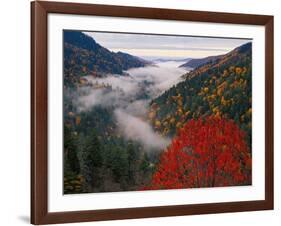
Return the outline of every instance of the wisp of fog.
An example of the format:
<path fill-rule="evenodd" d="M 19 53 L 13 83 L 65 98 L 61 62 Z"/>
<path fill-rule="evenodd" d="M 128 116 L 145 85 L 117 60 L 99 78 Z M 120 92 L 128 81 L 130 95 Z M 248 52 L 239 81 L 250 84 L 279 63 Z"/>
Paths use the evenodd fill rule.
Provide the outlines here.
<path fill-rule="evenodd" d="M 152 128 L 148 123 L 137 117 L 131 115 L 125 112 L 124 110 L 120 109 L 116 109 L 114 112 L 116 118 L 118 123 L 119 129 L 119 130 L 127 139 L 139 142 L 147 149 L 164 149 L 170 142 L 169 138 L 164 138 L 162 137 L 158 134 L 154 132 Z"/>

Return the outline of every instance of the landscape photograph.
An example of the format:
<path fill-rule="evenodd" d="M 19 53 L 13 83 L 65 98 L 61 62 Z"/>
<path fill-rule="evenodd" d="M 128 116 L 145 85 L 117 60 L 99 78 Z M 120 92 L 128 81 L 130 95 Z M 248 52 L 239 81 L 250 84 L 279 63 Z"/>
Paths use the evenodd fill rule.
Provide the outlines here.
<path fill-rule="evenodd" d="M 120 33 L 71 30 L 63 30 L 63 178 L 63 194 L 138 191 L 145 192 L 151 190 L 174 189 L 192 189 L 234 186 L 246 186 L 252 184 L 252 39 L 153 34 Z"/>

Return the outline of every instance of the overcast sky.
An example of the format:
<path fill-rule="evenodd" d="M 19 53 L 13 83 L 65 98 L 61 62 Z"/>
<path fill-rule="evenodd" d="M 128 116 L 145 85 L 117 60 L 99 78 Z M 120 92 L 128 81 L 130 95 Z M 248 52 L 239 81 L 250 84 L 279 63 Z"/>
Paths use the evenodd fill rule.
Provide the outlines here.
<path fill-rule="evenodd" d="M 83 32 L 86 34 L 94 38 L 96 42 L 114 52 L 121 51 L 137 56 L 149 59 L 154 58 L 200 58 L 214 55 L 218 55 L 226 53 L 237 47 L 250 41 L 246 39 L 237 39 L 215 38 L 180 36 L 149 35 L 137 34 L 115 33 L 93 32 Z"/>

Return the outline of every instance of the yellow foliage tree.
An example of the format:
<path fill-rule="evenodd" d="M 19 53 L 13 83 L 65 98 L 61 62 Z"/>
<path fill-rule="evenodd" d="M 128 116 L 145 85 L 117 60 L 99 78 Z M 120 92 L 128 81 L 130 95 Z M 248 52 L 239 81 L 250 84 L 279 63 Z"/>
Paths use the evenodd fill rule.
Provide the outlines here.
<path fill-rule="evenodd" d="M 155 121 L 155 126 L 156 128 L 160 128 L 161 126 L 161 122 L 158 120 Z"/>
<path fill-rule="evenodd" d="M 75 119 L 76 125 L 80 125 L 81 119 L 81 117 L 80 116 L 76 116 L 76 121 Z"/>
<path fill-rule="evenodd" d="M 235 68 L 235 73 L 239 75 L 242 73 L 242 68 L 238 67 Z"/>
<path fill-rule="evenodd" d="M 176 118 L 172 117 L 169 122 L 171 123 L 169 124 L 174 124 L 176 120 L 174 119 Z"/>

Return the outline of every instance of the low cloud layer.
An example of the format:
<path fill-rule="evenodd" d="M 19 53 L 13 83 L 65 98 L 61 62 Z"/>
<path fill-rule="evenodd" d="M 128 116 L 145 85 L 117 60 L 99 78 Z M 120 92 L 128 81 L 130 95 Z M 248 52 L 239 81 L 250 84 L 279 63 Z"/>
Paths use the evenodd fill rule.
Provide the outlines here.
<path fill-rule="evenodd" d="M 94 84 L 95 83 L 103 84 L 107 84 L 111 85 L 113 89 L 117 89 L 118 88 L 123 90 L 126 95 L 128 95 L 135 94 L 139 89 L 139 85 L 138 83 L 133 77 L 129 76 L 111 75 L 110 75 L 105 78 L 94 78 L 91 76 L 86 77 L 88 80 Z"/>
<path fill-rule="evenodd" d="M 77 104 L 78 108 L 78 111 L 87 111 L 91 109 L 93 107 L 98 105 L 107 106 L 113 105 L 118 99 L 117 95 L 113 95 L 115 94 L 112 92 L 107 93 L 103 90 L 99 89 L 101 90 L 89 90 L 88 94 L 86 95 L 84 95 L 78 98 Z"/>
<path fill-rule="evenodd" d="M 124 110 L 120 109 L 116 109 L 114 113 L 119 127 L 120 132 L 129 140 L 131 140 L 139 142 L 146 148 L 151 149 L 164 149 L 170 142 L 170 140 L 166 138 L 161 137 L 159 134 L 155 133 L 150 125 L 146 122 L 137 117 L 135 117 L 125 112 Z"/>
<path fill-rule="evenodd" d="M 110 90 L 105 88 L 101 89 L 97 89 L 89 87 L 81 89 L 77 103 L 79 111 L 86 111 L 97 105 L 103 106 L 130 107 L 130 105 L 134 105 L 131 107 L 136 107 L 135 101 L 140 101 L 144 95 L 148 96 L 148 100 L 156 97 L 180 81 L 182 76 L 187 71 L 183 68 L 177 67 L 182 64 L 182 62 L 168 61 L 170 62 L 159 63 L 155 66 L 150 66 L 142 68 L 135 68 L 127 71 L 130 76 L 109 75 L 105 78 L 95 78 L 91 76 L 86 77 L 89 82 L 93 84 L 105 85 L 109 85 L 113 88 Z M 141 109 L 142 113 L 145 110 Z"/>
<path fill-rule="evenodd" d="M 158 63 L 154 66 L 150 66 L 142 68 L 136 68 L 128 70 L 127 72 L 140 84 L 145 81 L 151 83 L 148 87 L 149 91 L 153 97 L 160 95 L 163 92 L 179 82 L 181 78 L 181 74 L 182 75 L 187 72 L 185 68 L 179 68 L 179 66 L 183 63 L 181 62 L 173 61 L 170 61 L 166 62 L 162 62 Z"/>

